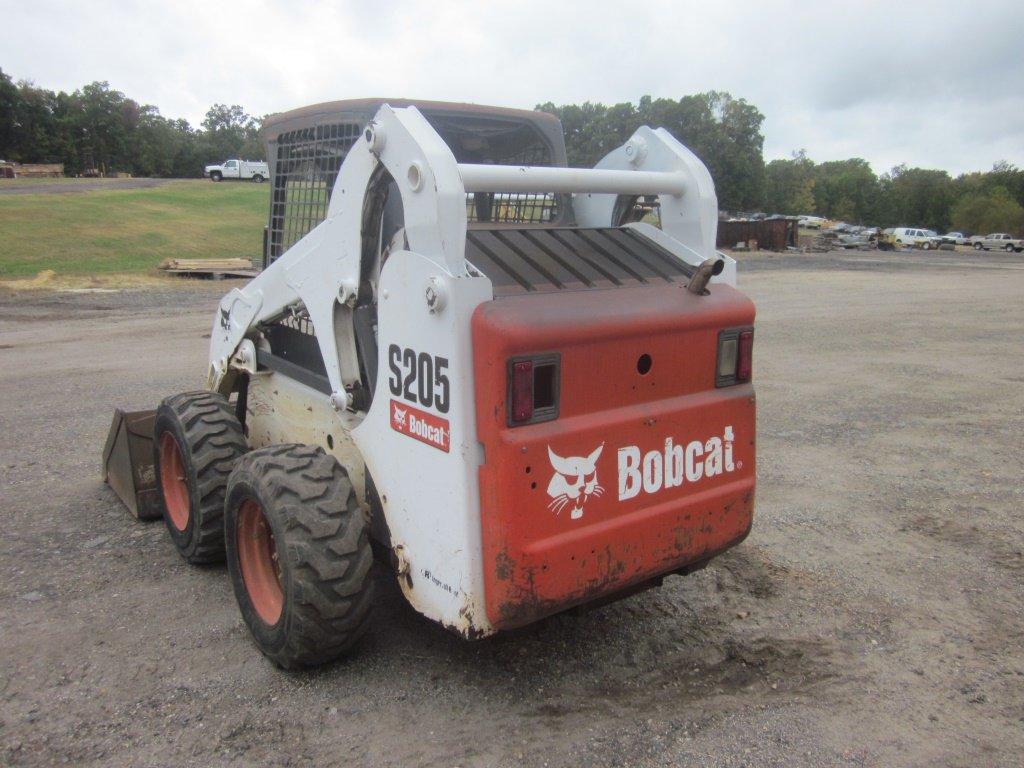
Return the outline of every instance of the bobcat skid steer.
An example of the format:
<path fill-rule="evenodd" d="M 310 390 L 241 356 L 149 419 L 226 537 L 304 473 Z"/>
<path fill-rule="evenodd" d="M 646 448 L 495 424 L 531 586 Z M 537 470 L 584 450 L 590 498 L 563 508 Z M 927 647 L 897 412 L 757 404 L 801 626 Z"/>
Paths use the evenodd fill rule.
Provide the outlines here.
<path fill-rule="evenodd" d="M 717 200 L 706 166 L 663 129 L 642 128 L 592 169 L 493 163 L 487 149 L 508 132 L 443 133 L 415 106 L 382 105 L 346 152 L 323 219 L 248 284 L 225 295 L 214 317 L 206 391 L 169 396 L 157 410 L 153 432 L 156 483 L 172 540 L 188 562 L 226 559 L 242 613 L 261 651 L 284 668 L 321 663 L 347 652 L 364 628 L 372 605 L 371 540 L 394 568 L 402 591 L 415 610 L 469 639 L 488 636 L 576 606 L 612 599 L 658 583 L 666 574 L 690 572 L 743 539 L 751 527 L 755 477 L 755 400 L 751 377 L 754 306 L 735 286 L 735 262 L 715 252 Z M 635 220 L 638 207 L 659 214 L 661 227 Z"/>

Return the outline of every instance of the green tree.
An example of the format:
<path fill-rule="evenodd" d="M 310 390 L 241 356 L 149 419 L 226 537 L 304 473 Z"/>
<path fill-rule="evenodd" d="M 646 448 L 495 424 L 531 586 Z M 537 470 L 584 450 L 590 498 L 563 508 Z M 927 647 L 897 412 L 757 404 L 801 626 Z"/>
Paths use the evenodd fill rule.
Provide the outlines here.
<path fill-rule="evenodd" d="M 139 105 L 120 92 L 112 89 L 106 81 L 90 83 L 74 93 L 72 97 L 78 108 L 72 123 L 78 131 L 78 145 L 83 155 L 89 154 L 98 167 L 108 172 L 120 171 L 131 172 L 130 135 L 137 127 L 139 116 Z"/>
<path fill-rule="evenodd" d="M 781 213 L 789 215 L 810 214 L 816 212 L 814 196 L 815 178 L 815 165 L 806 155 L 804 149 L 794 153 L 791 159 L 776 159 L 766 165 L 765 210 L 774 213 Z"/>
<path fill-rule="evenodd" d="M 885 214 L 883 226 L 923 226 L 940 232 L 947 231 L 950 220 L 950 210 L 955 198 L 953 182 L 947 171 L 913 168 L 901 165 L 894 168 L 882 177 L 881 183 Z"/>
<path fill-rule="evenodd" d="M 10 76 L 5 73 L 0 68 L 0 159 L 14 159 L 13 152 L 18 134 L 18 126 L 16 118 L 19 108 L 20 96 L 19 91 Z"/>
<path fill-rule="evenodd" d="M 970 193 L 960 198 L 953 206 L 951 212 L 952 223 L 957 230 L 975 234 L 986 234 L 994 232 L 1008 232 L 1018 235 L 1024 234 L 1024 208 L 1016 201 L 1008 190 L 997 186 L 989 193 Z"/>
<path fill-rule="evenodd" d="M 1005 160 L 995 163 L 990 172 L 977 172 L 960 175 L 954 182 L 954 190 L 957 197 L 969 195 L 977 196 L 990 194 L 999 189 L 1006 191 L 1018 203 L 1024 206 L 1024 170 L 1020 169 Z"/>
<path fill-rule="evenodd" d="M 14 122 L 16 129 L 16 136 L 13 143 L 11 159 L 21 162 L 58 162 L 62 159 L 56 155 L 55 149 L 60 145 L 58 128 L 54 116 L 56 97 L 52 92 L 37 88 L 31 82 L 21 81 L 18 85 L 18 98 L 15 105 Z"/>
<path fill-rule="evenodd" d="M 574 166 L 592 166 L 608 153 L 625 142 L 640 125 L 663 127 L 685 144 L 707 165 L 715 181 L 721 207 L 734 210 L 755 208 L 762 204 L 764 193 L 763 137 L 760 131 L 764 117 L 752 104 L 725 93 L 713 92 L 683 96 L 680 100 L 643 98 L 636 104 L 624 103 L 608 106 L 587 102 L 581 105 L 555 105 L 549 102 L 536 107 L 560 117 L 565 133 L 569 165 Z"/>
<path fill-rule="evenodd" d="M 860 224 L 872 223 L 877 217 L 878 209 L 879 181 L 866 160 L 859 158 L 852 158 L 847 160 L 822 162 L 815 167 L 815 181 L 813 189 L 816 211 L 825 217 Z"/>
<path fill-rule="evenodd" d="M 265 151 L 259 137 L 260 121 L 247 114 L 241 106 L 235 105 L 214 104 L 207 112 L 202 125 L 204 131 L 201 137 L 205 157 L 207 161 L 221 161 L 229 158 L 240 157 L 247 159 L 264 159 Z"/>

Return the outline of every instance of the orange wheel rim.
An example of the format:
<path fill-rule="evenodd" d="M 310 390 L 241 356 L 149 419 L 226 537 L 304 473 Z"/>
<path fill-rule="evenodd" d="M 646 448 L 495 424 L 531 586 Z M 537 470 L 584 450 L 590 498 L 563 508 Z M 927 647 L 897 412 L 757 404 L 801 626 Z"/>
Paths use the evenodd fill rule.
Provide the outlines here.
<path fill-rule="evenodd" d="M 189 492 L 185 467 L 181 452 L 176 440 L 171 432 L 163 432 L 159 441 L 160 460 L 160 479 L 165 505 L 172 524 L 178 531 L 184 532 L 188 525 L 190 512 Z"/>
<path fill-rule="evenodd" d="M 248 498 L 241 503 L 237 518 L 237 545 L 240 568 L 247 593 L 255 611 L 262 621 L 268 625 L 275 625 L 282 615 L 284 598 L 281 583 L 281 569 L 273 533 L 260 505 L 254 499 Z"/>

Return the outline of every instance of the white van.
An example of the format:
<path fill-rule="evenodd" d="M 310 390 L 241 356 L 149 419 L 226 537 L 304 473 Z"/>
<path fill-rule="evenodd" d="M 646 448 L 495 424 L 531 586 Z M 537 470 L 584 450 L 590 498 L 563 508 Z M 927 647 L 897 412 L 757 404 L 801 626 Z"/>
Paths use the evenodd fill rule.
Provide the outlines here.
<path fill-rule="evenodd" d="M 925 250 L 937 249 L 941 243 L 941 239 L 934 230 L 901 227 L 892 229 L 892 233 L 897 245 L 915 247 L 919 247 Z"/>

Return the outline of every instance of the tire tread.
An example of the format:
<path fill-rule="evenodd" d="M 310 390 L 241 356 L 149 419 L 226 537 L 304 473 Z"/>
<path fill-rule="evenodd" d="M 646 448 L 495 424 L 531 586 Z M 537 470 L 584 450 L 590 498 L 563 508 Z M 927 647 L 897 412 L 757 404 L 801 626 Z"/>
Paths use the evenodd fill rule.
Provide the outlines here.
<path fill-rule="evenodd" d="M 240 461 L 229 483 L 228 498 L 234 498 L 231 489 L 242 474 L 259 485 L 266 516 L 277 515 L 285 533 L 285 552 L 290 568 L 291 594 L 286 593 L 288 626 L 282 648 L 262 651 L 284 668 L 316 666 L 346 653 L 365 632 L 372 602 L 372 552 L 369 540 L 369 528 L 348 476 L 338 462 L 318 447 L 294 444 L 272 446 L 251 452 Z"/>
<path fill-rule="evenodd" d="M 181 427 L 189 456 L 186 460 L 192 462 L 196 472 L 196 488 L 198 492 L 198 509 L 190 510 L 193 518 L 193 535 L 185 550 L 179 546 L 179 551 L 188 562 L 195 564 L 221 562 L 224 558 L 223 510 L 228 479 L 238 459 L 249 450 L 242 427 L 227 399 L 218 393 L 203 390 L 183 393 L 166 398 L 161 405 L 161 409 L 169 409 Z"/>

